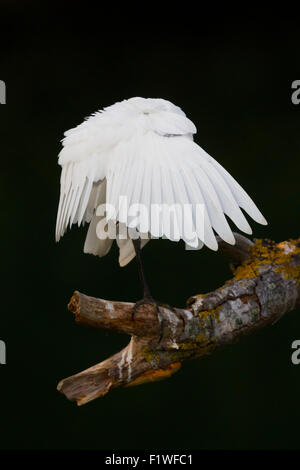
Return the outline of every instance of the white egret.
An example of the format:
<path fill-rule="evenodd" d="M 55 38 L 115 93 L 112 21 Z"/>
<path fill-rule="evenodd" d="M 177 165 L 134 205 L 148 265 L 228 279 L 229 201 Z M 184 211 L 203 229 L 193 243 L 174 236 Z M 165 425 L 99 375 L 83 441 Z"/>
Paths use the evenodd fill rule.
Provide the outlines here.
<path fill-rule="evenodd" d="M 227 171 L 192 140 L 197 129 L 181 109 L 167 100 L 136 97 L 117 103 L 91 115 L 83 123 L 64 133 L 63 148 L 59 155 L 59 163 L 62 167 L 61 188 L 56 227 L 56 241 L 64 234 L 68 225 L 90 223 L 84 247 L 84 252 L 100 256 L 107 255 L 115 238 L 120 250 L 119 262 L 121 266 L 126 265 L 136 254 L 144 293 L 143 302 L 153 301 L 144 276 L 140 251 L 149 238 L 165 237 L 173 241 L 184 240 L 191 248 L 200 248 L 204 245 L 215 251 L 218 247 L 214 231 L 227 243 L 234 244 L 235 240 L 225 215 L 229 217 L 241 231 L 251 234 L 251 229 L 240 207 L 257 222 L 266 225 L 266 220 L 248 195 Z M 131 210 L 137 203 L 142 209 L 136 216 Z M 109 223 L 116 227 L 115 233 L 106 230 Z M 126 237 L 120 235 L 120 229 L 126 227 Z M 106 212 L 99 210 L 105 204 Z M 199 206 L 203 209 L 198 213 Z"/>

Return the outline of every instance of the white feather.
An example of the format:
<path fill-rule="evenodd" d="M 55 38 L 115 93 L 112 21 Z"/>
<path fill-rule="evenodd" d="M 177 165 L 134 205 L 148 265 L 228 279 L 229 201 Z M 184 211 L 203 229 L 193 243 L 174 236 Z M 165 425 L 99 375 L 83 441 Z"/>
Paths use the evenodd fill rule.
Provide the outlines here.
<path fill-rule="evenodd" d="M 90 222 L 84 248 L 85 252 L 103 256 L 110 250 L 113 239 L 97 237 L 96 230 L 100 222 L 116 224 L 115 237 L 120 249 L 120 265 L 125 265 L 136 255 L 130 238 L 125 240 L 120 237 L 120 229 L 126 226 L 131 234 L 134 228 L 140 233 L 148 233 L 151 238 L 165 237 L 173 241 L 184 240 L 191 248 L 198 248 L 205 244 L 214 251 L 218 248 L 214 230 L 228 243 L 235 244 L 234 238 L 225 216 L 230 217 L 240 230 L 251 234 L 251 229 L 240 207 L 259 223 L 266 224 L 265 219 L 249 196 L 226 170 L 192 140 L 197 129 L 180 108 L 165 100 L 156 99 L 133 98 L 115 104 L 95 113 L 77 127 L 66 132 L 63 141 L 63 148 L 59 156 L 59 163 L 62 167 L 60 200 L 57 214 L 56 235 L 58 241 L 70 224 Z M 142 212 L 136 216 L 128 213 L 128 208 L 135 204 L 143 204 L 149 215 Z M 116 210 L 108 209 L 105 216 L 96 214 L 97 206 L 107 203 Z M 204 209 L 204 218 L 199 226 L 197 207 L 200 203 Z M 170 224 L 169 205 L 173 207 L 173 223 Z M 190 212 L 182 212 L 183 205 L 190 205 Z M 142 246 L 149 241 L 143 239 Z"/>

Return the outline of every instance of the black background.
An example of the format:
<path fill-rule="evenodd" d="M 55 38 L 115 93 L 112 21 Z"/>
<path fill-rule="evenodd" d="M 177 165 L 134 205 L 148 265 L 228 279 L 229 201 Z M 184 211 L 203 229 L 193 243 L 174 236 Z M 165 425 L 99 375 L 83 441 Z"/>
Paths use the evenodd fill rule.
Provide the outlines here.
<path fill-rule="evenodd" d="M 291 342 L 300 338 L 299 310 L 289 314 L 274 326 L 201 360 L 187 363 L 171 379 L 164 382 L 114 391 L 105 397 L 79 408 L 55 391 L 59 380 L 101 361 L 128 343 L 128 337 L 78 327 L 65 307 L 74 289 L 102 298 L 133 301 L 141 297 L 135 260 L 123 269 L 118 266 L 116 247 L 103 259 L 82 253 L 86 227 L 69 231 L 58 245 L 54 242 L 54 232 L 59 190 L 60 169 L 56 162 L 64 131 L 78 124 L 90 113 L 120 100 L 134 96 L 166 98 L 180 106 L 198 127 L 196 141 L 231 172 L 253 198 L 269 222 L 266 228 L 251 222 L 255 237 L 268 237 L 277 241 L 299 237 L 299 135 L 300 107 L 291 103 L 291 83 L 299 77 L 299 23 L 295 14 L 280 18 L 254 10 L 239 18 L 218 12 L 209 15 L 186 4 L 181 17 L 174 18 L 175 5 L 165 14 L 154 4 L 129 10 L 113 5 L 114 11 L 94 10 L 89 2 L 80 7 L 10 2 L 1 2 L 1 77 L 7 84 L 7 104 L 0 107 L 1 197 L 2 250 L 1 254 L 2 288 L 0 338 L 7 343 L 7 364 L 0 366 L 0 447 L 4 449 L 114 449 L 186 449 L 299 448 L 299 405 L 300 367 L 291 364 Z M 181 307 L 190 295 L 215 289 L 231 276 L 226 260 L 217 253 L 204 249 L 198 252 L 184 251 L 184 245 L 161 240 L 149 243 L 142 253 L 154 296 Z"/>

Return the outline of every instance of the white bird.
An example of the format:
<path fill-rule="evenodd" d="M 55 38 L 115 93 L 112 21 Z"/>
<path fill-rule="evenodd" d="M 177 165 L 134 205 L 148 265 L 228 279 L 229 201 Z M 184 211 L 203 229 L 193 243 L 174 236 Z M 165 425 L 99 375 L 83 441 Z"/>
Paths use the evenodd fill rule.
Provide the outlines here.
<path fill-rule="evenodd" d="M 115 238 L 120 250 L 119 263 L 123 267 L 137 255 L 145 299 L 152 299 L 145 278 L 141 262 L 140 250 L 148 240 L 145 236 L 150 238 L 165 237 L 173 241 L 184 240 L 191 248 L 200 248 L 204 245 L 215 251 L 218 247 L 214 231 L 227 243 L 234 244 L 235 240 L 225 215 L 229 217 L 241 231 L 251 234 L 251 229 L 240 207 L 259 224 L 267 225 L 266 220 L 246 192 L 222 166 L 193 141 L 196 128 L 181 109 L 167 100 L 136 97 L 115 104 L 93 114 L 78 126 L 66 132 L 58 161 L 62 168 L 61 179 L 61 188 L 56 227 L 56 241 L 64 234 L 68 225 L 90 223 L 83 252 L 101 256 L 107 255 Z M 127 209 L 138 203 L 147 210 L 136 217 L 130 215 Z M 107 237 L 107 223 L 115 224 L 116 233 Z M 106 204 L 107 213 L 96 211 L 100 205 Z M 203 208 L 202 217 L 199 222 L 197 210 L 199 206 Z M 120 236 L 121 227 L 126 228 L 127 238 Z M 131 230 L 135 230 L 139 238 L 134 240 Z M 170 211 L 165 207 L 172 207 L 172 223 L 170 223 Z M 182 211 L 183 206 L 191 208 L 186 212 Z M 160 208 L 152 211 L 152 207 Z"/>

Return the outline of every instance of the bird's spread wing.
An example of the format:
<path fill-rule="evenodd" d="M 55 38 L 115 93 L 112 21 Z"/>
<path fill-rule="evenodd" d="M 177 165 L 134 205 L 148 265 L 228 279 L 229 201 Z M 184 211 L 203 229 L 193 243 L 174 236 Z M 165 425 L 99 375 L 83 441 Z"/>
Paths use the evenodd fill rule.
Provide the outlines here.
<path fill-rule="evenodd" d="M 132 230 L 155 237 L 165 237 L 173 241 L 184 240 L 191 248 L 201 248 L 204 244 L 215 251 L 218 247 L 215 232 L 224 240 L 232 245 L 236 242 L 226 218 L 227 215 L 240 230 L 251 234 L 251 229 L 241 209 L 248 213 L 255 221 L 266 225 L 264 217 L 244 190 L 224 168 L 192 140 L 196 130 L 195 126 L 178 107 L 165 100 L 134 98 L 111 106 L 93 115 L 77 127 L 66 132 L 58 162 L 62 166 L 61 189 L 56 228 L 56 240 L 63 235 L 68 225 L 90 222 L 84 251 L 102 256 L 109 251 L 114 237 L 120 247 L 120 264 L 125 265 L 135 256 L 131 241 L 121 237 L 119 233 L 109 238 L 99 238 L 96 231 L 102 221 L 113 221 L 119 228 L 126 226 L 132 237 Z M 95 213 L 98 206 L 105 202 L 107 206 L 106 215 Z M 102 224 L 100 231 L 105 231 Z"/>
<path fill-rule="evenodd" d="M 251 229 L 240 207 L 244 209 L 253 219 L 265 225 L 265 219 L 247 194 L 220 164 L 219 164 L 194 142 L 185 136 L 171 137 L 150 133 L 142 137 L 133 139 L 118 145 L 112 154 L 107 170 L 107 203 L 117 210 L 108 214 L 108 218 L 117 220 L 144 233 L 148 232 L 154 237 L 165 237 L 173 241 L 183 240 L 192 247 L 199 247 L 199 240 L 213 250 L 218 249 L 214 231 L 228 243 L 234 244 L 235 240 L 225 215 L 229 216 L 239 229 L 247 233 L 251 233 Z M 128 208 L 138 203 L 141 209 L 137 218 L 132 215 L 135 211 L 128 213 Z M 182 211 L 185 204 L 188 212 Z M 172 217 L 168 210 L 172 206 Z M 153 205 L 157 205 L 157 210 L 153 210 Z"/>

